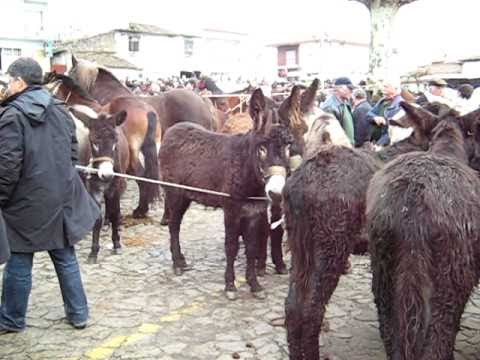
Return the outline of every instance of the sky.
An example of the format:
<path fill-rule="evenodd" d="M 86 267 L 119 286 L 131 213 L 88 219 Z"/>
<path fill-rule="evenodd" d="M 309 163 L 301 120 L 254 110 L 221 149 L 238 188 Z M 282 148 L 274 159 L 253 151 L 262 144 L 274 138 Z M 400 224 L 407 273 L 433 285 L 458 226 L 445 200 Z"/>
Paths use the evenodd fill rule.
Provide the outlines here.
<path fill-rule="evenodd" d="M 126 2 L 115 0 L 49 0 L 49 12 L 45 18 L 48 30 L 51 34 L 67 36 L 90 35 L 121 27 L 127 27 L 129 22 L 136 22 L 150 24 L 178 31 L 193 31 L 203 28 L 214 28 L 248 33 L 257 42 L 273 43 L 294 37 L 299 38 L 328 33 L 330 37 L 335 37 L 365 42 L 369 41 L 370 18 L 367 9 L 361 4 L 355 1 L 343 0 L 241 0 L 237 1 L 225 0 L 176 0 L 172 1 L 156 0 L 137 0 Z M 418 65 L 429 63 L 433 60 L 452 59 L 480 55 L 480 43 L 477 39 L 478 27 L 476 18 L 480 12 L 480 0 L 419 0 L 403 7 L 396 16 L 392 44 L 398 49 L 403 61 Z"/>

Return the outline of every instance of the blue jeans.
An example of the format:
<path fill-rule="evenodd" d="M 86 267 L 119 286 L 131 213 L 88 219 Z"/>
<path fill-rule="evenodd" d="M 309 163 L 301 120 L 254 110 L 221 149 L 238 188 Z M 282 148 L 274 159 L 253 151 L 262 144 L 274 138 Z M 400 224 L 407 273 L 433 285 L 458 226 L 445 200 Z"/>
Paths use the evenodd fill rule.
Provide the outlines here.
<path fill-rule="evenodd" d="M 22 331 L 26 326 L 25 320 L 28 304 L 28 300 L 32 285 L 32 279 L 33 253 L 17 253 L 13 252 L 4 269 L 3 278 L 0 313 L 0 330 L 4 329 L 12 331 Z M 78 324 L 86 321 L 88 317 L 88 306 L 86 296 L 83 287 L 79 267 L 76 256 L 74 246 L 62 249 L 50 250 L 49 255 L 54 265 L 60 286 L 67 320 L 71 323 Z"/>

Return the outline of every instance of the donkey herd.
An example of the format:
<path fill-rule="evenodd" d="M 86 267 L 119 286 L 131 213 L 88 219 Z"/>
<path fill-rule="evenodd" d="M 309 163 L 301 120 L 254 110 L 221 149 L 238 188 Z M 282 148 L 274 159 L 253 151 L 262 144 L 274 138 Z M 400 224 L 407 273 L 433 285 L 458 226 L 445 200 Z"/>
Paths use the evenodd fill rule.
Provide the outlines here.
<path fill-rule="evenodd" d="M 226 266 L 225 275 L 225 294 L 230 299 L 236 299 L 234 263 L 238 253 L 240 235 L 244 241 L 247 261 L 246 278 L 253 295 L 258 298 L 266 296 L 257 278 L 265 273 L 268 237 L 271 241 L 271 255 L 277 274 L 289 273 L 282 256 L 283 226 L 276 226 L 284 220 L 291 257 L 289 292 L 285 302 L 286 325 L 290 359 L 318 360 L 320 332 L 327 305 L 341 275 L 347 271 L 351 254 L 370 254 L 373 293 L 378 313 L 380 333 L 389 360 L 452 360 L 455 341 L 464 307 L 479 279 L 480 271 L 480 136 L 480 109 L 463 116 L 443 104 L 431 104 L 421 107 L 405 102 L 401 104 L 404 114 L 391 125 L 414 129 L 408 137 L 378 151 L 367 147 L 353 149 L 338 121 L 331 115 L 318 112 L 314 106 L 318 85 L 317 79 L 306 90 L 295 86 L 287 99 L 279 104 L 268 98 L 258 89 L 251 94 L 248 117 L 238 118 L 249 121 L 247 133 L 227 134 L 216 131 L 214 114 L 204 100 L 189 90 L 173 90 L 163 95 L 145 98 L 135 97 L 108 70 L 75 60 L 69 76 L 52 74 L 46 79 L 46 86 L 69 106 L 76 122 L 81 164 L 96 168 L 97 172 L 84 177 L 85 184 L 98 203 L 105 202 L 105 219 L 111 223 L 114 252 L 120 252 L 120 198 L 125 188 L 124 180 L 113 173 L 126 173 L 202 189 L 195 191 L 164 186 L 164 212 L 162 223 L 169 227 L 174 274 L 181 275 L 188 266 L 181 250 L 179 236 L 182 219 L 192 201 L 212 207 L 222 208 L 224 213 Z M 160 197 L 156 185 L 139 182 L 140 202 L 133 216 L 144 217 L 151 203 Z M 99 249 L 99 234 L 103 219 L 98 219 L 94 229 L 90 262 L 96 262 Z"/>

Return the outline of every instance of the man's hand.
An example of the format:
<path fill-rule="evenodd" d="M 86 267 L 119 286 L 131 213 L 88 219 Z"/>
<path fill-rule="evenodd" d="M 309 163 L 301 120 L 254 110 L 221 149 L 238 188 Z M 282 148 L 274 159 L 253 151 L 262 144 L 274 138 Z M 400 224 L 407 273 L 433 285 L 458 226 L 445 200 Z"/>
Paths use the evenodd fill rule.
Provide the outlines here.
<path fill-rule="evenodd" d="M 375 116 L 373 119 L 375 123 L 379 126 L 385 126 L 386 124 L 386 119 L 384 117 L 380 116 Z"/>

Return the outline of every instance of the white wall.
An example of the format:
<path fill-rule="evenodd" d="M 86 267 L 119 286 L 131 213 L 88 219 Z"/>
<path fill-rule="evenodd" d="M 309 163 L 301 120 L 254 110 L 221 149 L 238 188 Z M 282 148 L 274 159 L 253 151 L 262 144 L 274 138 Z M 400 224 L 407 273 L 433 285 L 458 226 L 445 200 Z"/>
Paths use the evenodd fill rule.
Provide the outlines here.
<path fill-rule="evenodd" d="M 0 48 L 17 49 L 21 49 L 21 56 L 25 57 L 31 57 L 37 60 L 41 65 L 45 72 L 50 69 L 49 61 L 50 60 L 44 57 L 43 46 L 43 41 L 16 40 L 6 39 L 0 38 Z M 1 69 L 4 73 L 12 62 L 18 58 L 18 56 L 9 56 L 2 50 L 2 64 Z"/>

